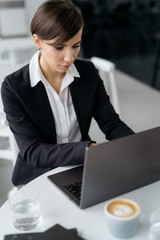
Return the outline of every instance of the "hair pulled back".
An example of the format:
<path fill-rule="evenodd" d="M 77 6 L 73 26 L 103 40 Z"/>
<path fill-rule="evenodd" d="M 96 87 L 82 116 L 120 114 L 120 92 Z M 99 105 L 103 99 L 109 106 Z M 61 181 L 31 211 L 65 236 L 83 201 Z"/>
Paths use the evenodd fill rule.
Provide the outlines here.
<path fill-rule="evenodd" d="M 40 6 L 35 13 L 31 22 L 30 28 L 32 35 L 37 34 L 40 40 L 51 40 L 55 38 L 57 38 L 56 44 L 57 43 L 63 43 L 69 40 L 82 28 L 83 28 L 84 24 L 82 15 L 79 9 L 69 0 L 48 0 L 43 3 Z"/>

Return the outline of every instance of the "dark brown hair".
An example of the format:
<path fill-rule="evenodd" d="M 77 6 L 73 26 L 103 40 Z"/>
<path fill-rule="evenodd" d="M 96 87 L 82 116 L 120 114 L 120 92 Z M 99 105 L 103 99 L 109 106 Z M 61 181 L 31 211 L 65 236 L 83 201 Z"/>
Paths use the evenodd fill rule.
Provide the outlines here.
<path fill-rule="evenodd" d="M 38 9 L 35 13 L 31 22 L 30 28 L 32 35 L 37 34 L 40 40 L 50 40 L 56 38 L 57 38 L 56 44 L 60 44 L 58 43 L 63 43 L 69 40 L 82 28 L 83 28 L 84 24 L 82 15 L 79 9 L 69 0 L 48 0 L 43 3 L 42 3 Z"/>

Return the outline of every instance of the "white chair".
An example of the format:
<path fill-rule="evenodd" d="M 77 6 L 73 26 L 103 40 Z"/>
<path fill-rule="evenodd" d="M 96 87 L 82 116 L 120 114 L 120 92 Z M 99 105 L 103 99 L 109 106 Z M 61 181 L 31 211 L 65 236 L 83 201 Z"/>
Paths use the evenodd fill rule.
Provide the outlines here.
<path fill-rule="evenodd" d="M 104 84 L 108 93 L 109 90 L 110 92 L 109 96 L 110 94 L 112 105 L 113 103 L 114 108 L 118 114 L 120 114 L 120 110 L 119 103 L 118 94 L 115 77 L 114 71 L 115 73 L 115 64 L 107 60 L 97 57 L 92 57 L 91 60 L 92 62 L 99 71 L 99 73 L 101 77 L 104 82 Z M 108 85 L 109 87 L 111 89 L 108 89 Z"/>

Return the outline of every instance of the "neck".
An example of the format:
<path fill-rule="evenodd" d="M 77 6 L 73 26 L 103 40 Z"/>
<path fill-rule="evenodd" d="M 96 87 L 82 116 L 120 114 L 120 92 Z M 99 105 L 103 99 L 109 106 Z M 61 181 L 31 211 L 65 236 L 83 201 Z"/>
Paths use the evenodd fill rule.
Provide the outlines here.
<path fill-rule="evenodd" d="M 49 65 L 44 62 L 42 57 L 41 56 L 40 54 L 39 61 L 39 65 L 43 74 L 46 79 L 46 80 L 50 82 L 50 80 L 55 81 L 64 77 L 65 73 L 60 73 L 54 70 L 52 70 L 54 69 L 49 66 L 51 65 Z"/>
<path fill-rule="evenodd" d="M 56 71 L 55 71 L 48 65 L 44 62 L 43 61 L 42 57 L 40 56 L 39 60 L 39 64 L 42 72 L 44 76 L 46 79 L 54 89 L 57 93 L 58 94 L 59 94 L 61 87 L 62 81 L 65 75 L 65 73 L 60 73 Z"/>

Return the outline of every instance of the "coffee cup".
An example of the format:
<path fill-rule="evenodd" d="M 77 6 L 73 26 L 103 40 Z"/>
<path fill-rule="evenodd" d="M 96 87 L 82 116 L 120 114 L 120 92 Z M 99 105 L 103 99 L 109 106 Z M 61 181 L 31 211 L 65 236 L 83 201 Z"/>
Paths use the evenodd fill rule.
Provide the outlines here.
<path fill-rule="evenodd" d="M 136 232 L 138 228 L 139 223 L 140 209 L 139 205 L 135 202 L 131 200 L 127 199 L 116 199 L 109 201 L 105 206 L 105 210 L 104 208 L 106 219 L 107 225 L 109 230 L 113 236 L 123 239 L 129 238 L 133 236 Z"/>

